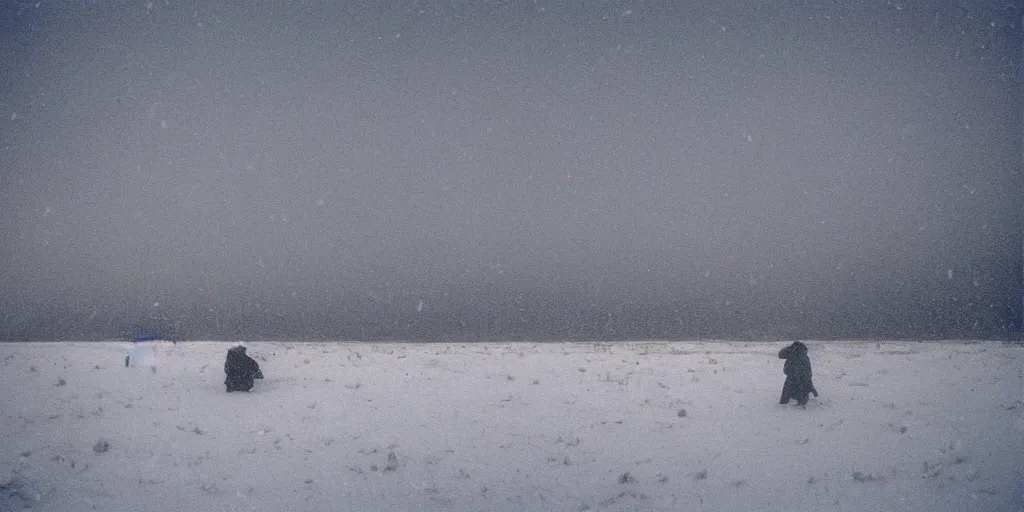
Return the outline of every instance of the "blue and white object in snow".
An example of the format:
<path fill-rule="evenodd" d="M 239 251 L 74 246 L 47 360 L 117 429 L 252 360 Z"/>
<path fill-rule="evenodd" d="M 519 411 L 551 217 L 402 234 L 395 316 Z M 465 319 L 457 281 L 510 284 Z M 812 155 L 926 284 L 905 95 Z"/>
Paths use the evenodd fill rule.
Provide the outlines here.
<path fill-rule="evenodd" d="M 125 367 L 149 367 L 155 369 L 156 365 L 158 341 L 154 338 L 146 339 L 139 339 L 139 336 L 135 336 L 129 345 L 125 359 Z"/>

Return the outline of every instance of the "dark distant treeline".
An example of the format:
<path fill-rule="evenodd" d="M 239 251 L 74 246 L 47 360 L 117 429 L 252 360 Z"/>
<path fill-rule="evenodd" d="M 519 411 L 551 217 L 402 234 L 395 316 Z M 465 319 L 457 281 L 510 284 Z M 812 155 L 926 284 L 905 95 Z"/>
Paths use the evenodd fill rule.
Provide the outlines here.
<path fill-rule="evenodd" d="M 134 333 L 145 332 L 180 340 L 347 340 L 370 341 L 481 341 L 508 340 L 559 341 L 565 340 L 710 339 L 764 340 L 793 339 L 1016 339 L 1021 331 L 1020 309 L 1011 297 L 939 298 L 893 294 L 887 300 L 833 297 L 805 297 L 789 300 L 707 294 L 674 299 L 634 296 L 626 300 L 592 295 L 584 286 L 555 292 L 509 294 L 503 287 L 483 288 L 471 293 L 424 294 L 398 293 L 389 296 L 321 297 L 307 302 L 241 299 L 218 304 L 196 304 L 166 300 L 158 305 L 67 304 L 57 301 L 5 304 L 0 335 L 2 341 L 87 340 L 129 339 Z"/>

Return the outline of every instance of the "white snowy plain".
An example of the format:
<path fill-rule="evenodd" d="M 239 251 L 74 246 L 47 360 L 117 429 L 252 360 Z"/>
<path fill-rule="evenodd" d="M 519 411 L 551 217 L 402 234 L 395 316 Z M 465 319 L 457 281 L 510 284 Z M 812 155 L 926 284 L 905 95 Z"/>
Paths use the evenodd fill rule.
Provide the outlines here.
<path fill-rule="evenodd" d="M 77 511 L 195 510 L 204 511 L 402 510 L 459 511 L 711 510 L 716 511 L 1022 511 L 1024 502 L 1024 347 L 998 342 L 808 342 L 815 384 L 821 395 L 804 407 L 777 404 L 784 378 L 777 352 L 785 343 L 701 342 L 540 343 L 342 343 L 254 342 L 247 345 L 267 376 L 250 392 L 225 393 L 223 363 L 230 342 L 186 342 L 160 345 L 155 367 L 124 367 L 125 342 L 0 343 L 0 510 Z"/>

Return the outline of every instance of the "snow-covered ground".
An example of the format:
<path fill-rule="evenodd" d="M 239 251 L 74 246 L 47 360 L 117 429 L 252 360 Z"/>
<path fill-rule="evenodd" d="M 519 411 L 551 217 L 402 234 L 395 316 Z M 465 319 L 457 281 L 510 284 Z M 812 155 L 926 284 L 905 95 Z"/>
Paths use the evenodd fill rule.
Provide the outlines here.
<path fill-rule="evenodd" d="M 784 343 L 696 342 L 416 344 L 264 342 L 248 344 L 266 376 L 250 393 L 225 393 L 223 363 L 229 343 L 193 342 L 160 346 L 155 369 L 124 366 L 126 343 L 0 343 L 0 510 L 79 511 L 195 510 L 200 511 L 372 510 L 557 511 L 603 510 L 1024 511 L 1024 347 L 1000 343 L 812 342 L 808 343 L 820 397 L 804 408 L 777 404 L 784 377 L 777 353 Z"/>

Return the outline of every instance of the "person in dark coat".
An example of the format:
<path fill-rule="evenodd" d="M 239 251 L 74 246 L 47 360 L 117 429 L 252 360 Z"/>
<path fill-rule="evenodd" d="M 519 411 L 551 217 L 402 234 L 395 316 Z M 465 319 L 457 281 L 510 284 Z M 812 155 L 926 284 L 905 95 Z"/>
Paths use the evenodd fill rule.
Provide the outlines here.
<path fill-rule="evenodd" d="M 784 370 L 786 377 L 783 388 L 780 404 L 788 404 L 790 400 L 795 398 L 800 406 L 805 406 L 811 393 L 818 398 L 818 394 L 812 382 L 812 372 L 810 360 L 807 354 L 807 346 L 799 341 L 793 343 L 779 352 L 779 358 L 785 359 Z"/>
<path fill-rule="evenodd" d="M 238 345 L 228 350 L 224 368 L 226 375 L 225 384 L 228 392 L 237 391 L 250 391 L 254 384 L 254 379 L 262 379 L 263 375 L 257 362 L 246 354 L 246 346 Z"/>

